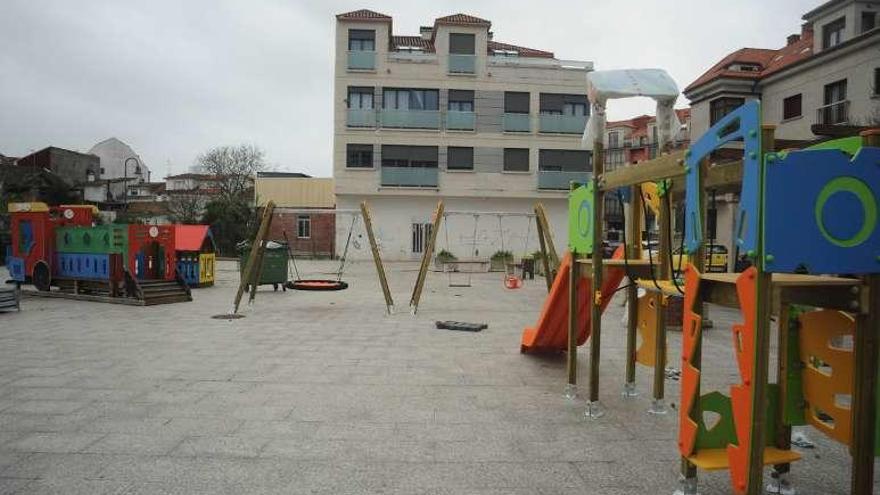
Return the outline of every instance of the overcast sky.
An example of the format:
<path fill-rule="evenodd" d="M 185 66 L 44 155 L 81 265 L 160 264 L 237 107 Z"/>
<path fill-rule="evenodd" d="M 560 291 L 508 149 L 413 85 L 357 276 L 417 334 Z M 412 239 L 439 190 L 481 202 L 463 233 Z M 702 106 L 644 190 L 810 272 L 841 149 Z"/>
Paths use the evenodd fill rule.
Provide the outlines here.
<path fill-rule="evenodd" d="M 667 69 L 682 88 L 729 52 L 744 46 L 774 48 L 784 45 L 786 35 L 800 31 L 800 15 L 823 2 L 816 0 L 555 1 L 513 0 L 414 2 L 410 0 L 359 2 L 345 1 L 249 0 L 223 1 L 137 0 L 0 0 L 0 153 L 17 157 L 50 145 L 84 151 L 111 135 L 129 143 L 152 169 L 154 178 L 187 170 L 199 153 L 213 146 L 246 142 L 262 147 L 272 168 L 326 176 L 332 175 L 332 47 L 335 14 L 366 7 L 392 16 L 395 34 L 418 34 L 419 25 L 430 25 L 436 17 L 463 11 L 492 21 L 496 40 L 552 51 L 558 58 L 593 61 L 597 69 L 658 67 Z M 609 104 L 609 117 L 616 120 L 654 111 L 649 100 L 617 101 Z M 678 106 L 688 105 L 681 96 Z"/>

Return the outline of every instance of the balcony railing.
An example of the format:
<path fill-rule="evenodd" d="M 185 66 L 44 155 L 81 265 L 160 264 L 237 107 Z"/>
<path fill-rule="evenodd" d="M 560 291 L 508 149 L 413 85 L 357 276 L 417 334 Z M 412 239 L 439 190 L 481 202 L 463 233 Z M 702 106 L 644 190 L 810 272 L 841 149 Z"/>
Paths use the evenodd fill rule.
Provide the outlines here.
<path fill-rule="evenodd" d="M 375 70 L 376 51 L 348 51 L 348 56 L 347 65 L 348 69 L 359 70 Z"/>
<path fill-rule="evenodd" d="M 589 180 L 591 175 L 590 172 L 538 170 L 538 189 L 543 190 L 569 190 L 571 181 L 583 183 Z"/>
<path fill-rule="evenodd" d="M 411 110 L 382 110 L 381 115 L 381 127 L 392 128 L 438 129 L 440 125 L 440 111 Z"/>
<path fill-rule="evenodd" d="M 449 73 L 458 74 L 475 74 L 476 57 L 475 55 L 467 54 L 450 54 L 448 60 L 449 67 L 448 68 Z"/>
<path fill-rule="evenodd" d="M 540 114 L 540 132 L 553 133 L 561 133 L 582 134 L 586 125 L 587 117 L 584 116 L 545 114 Z"/>
<path fill-rule="evenodd" d="M 531 132 L 530 123 L 530 114 L 518 113 L 505 113 L 503 116 L 503 130 L 511 132 Z"/>
<path fill-rule="evenodd" d="M 448 111 L 446 119 L 446 128 L 450 130 L 473 130 L 475 127 L 475 112 L 459 111 Z"/>
<path fill-rule="evenodd" d="M 823 106 L 817 109 L 817 123 L 829 125 L 846 124 L 849 122 L 849 114 L 850 100 L 843 100 L 838 102 Z"/>
<path fill-rule="evenodd" d="M 375 110 L 371 109 L 357 109 L 349 108 L 347 115 L 347 127 L 364 127 L 373 128 L 376 124 L 376 117 Z"/>
<path fill-rule="evenodd" d="M 381 169 L 381 185 L 387 187 L 413 187 L 438 188 L 438 168 L 402 167 L 389 167 L 383 166 Z"/>

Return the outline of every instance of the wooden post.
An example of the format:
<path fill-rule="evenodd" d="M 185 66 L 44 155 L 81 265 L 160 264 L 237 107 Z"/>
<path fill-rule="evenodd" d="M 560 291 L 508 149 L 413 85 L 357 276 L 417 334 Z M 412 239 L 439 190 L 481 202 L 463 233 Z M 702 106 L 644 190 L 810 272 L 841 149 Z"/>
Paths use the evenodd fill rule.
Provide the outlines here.
<path fill-rule="evenodd" d="M 763 493 L 763 458 L 766 442 L 767 420 L 767 396 L 769 368 L 770 324 L 772 297 L 771 274 L 764 271 L 764 260 L 760 259 L 754 264 L 757 269 L 756 282 L 756 311 L 752 381 L 751 413 L 752 417 L 749 450 L 749 463 L 747 471 L 747 495 L 759 495 Z M 761 148 L 759 160 L 763 164 L 763 154 L 775 149 L 775 126 L 764 124 L 761 130 Z M 761 184 L 759 195 L 758 221 L 760 225 L 757 234 L 759 256 L 765 256 L 763 233 L 764 212 L 763 203 L 763 185 Z M 759 181 L 763 183 L 763 172 L 761 172 Z"/>
<path fill-rule="evenodd" d="M 559 268 L 560 262 L 553 238 L 551 227 L 547 218 L 545 209 L 541 203 L 535 204 L 536 222 L 540 222 L 544 235 L 544 240 L 546 244 L 546 248 L 549 255 L 549 264 L 550 264 L 553 277 L 554 277 Z"/>
<path fill-rule="evenodd" d="M 776 381 L 778 385 L 778 406 L 776 410 L 776 434 L 773 445 L 782 450 L 790 450 L 792 427 L 785 420 L 785 401 L 787 396 L 788 382 L 787 378 L 789 355 L 789 330 L 791 306 L 784 291 L 780 291 L 777 335 L 777 358 Z M 780 475 L 790 472 L 790 463 L 774 465 L 773 470 Z"/>
<path fill-rule="evenodd" d="M 538 215 L 538 205 L 535 206 L 536 218 L 536 229 L 540 247 L 541 256 L 541 260 L 548 292 L 549 293 L 552 287 L 553 279 L 553 274 L 550 267 L 549 253 L 547 249 L 543 227 Z"/>
<path fill-rule="evenodd" d="M 360 206 L 365 227 L 370 245 L 373 258 L 386 304 L 386 310 L 390 315 L 393 311 L 393 299 L 389 288 L 383 263 L 381 259 L 380 254 L 373 230 L 371 214 L 367 202 L 363 201 Z"/>
<path fill-rule="evenodd" d="M 246 263 L 240 277 L 240 283 L 234 300 L 234 304 L 232 314 L 237 314 L 241 299 L 244 291 L 246 287 L 252 279 L 257 257 L 257 251 L 264 248 L 264 240 L 268 233 L 275 207 L 275 203 L 270 200 L 265 206 L 260 226 L 259 227 Z"/>
<path fill-rule="evenodd" d="M 599 397 L 599 376 L 600 364 L 602 303 L 601 298 L 601 289 L 603 278 L 603 260 L 602 247 L 604 212 L 604 202 L 605 194 L 599 183 L 600 178 L 604 172 L 604 146 L 601 139 L 594 142 L 593 160 L 593 183 L 594 187 L 593 200 L 593 243 L 591 284 L 592 293 L 587 295 L 591 311 L 591 329 L 590 346 L 588 415 L 595 418 L 602 415 L 601 407 L 598 403 Z"/>
<path fill-rule="evenodd" d="M 861 310 L 857 316 L 854 346 L 854 388 L 852 409 L 853 419 L 851 452 L 852 460 L 851 494 L 866 495 L 873 493 L 874 465 L 876 401 L 878 346 L 878 332 L 880 332 L 880 275 L 872 274 L 863 277 L 861 304 Z M 864 146 L 880 147 L 880 129 L 872 129 L 861 133 Z"/>
<path fill-rule="evenodd" d="M 444 208 L 443 200 L 438 202 L 432 222 L 432 230 L 429 237 L 429 241 L 424 250 L 420 268 L 413 291 L 410 303 L 412 309 L 412 313 L 416 314 L 426 278 L 431 258 L 436 241 L 437 235 L 442 219 Z"/>
<path fill-rule="evenodd" d="M 629 280 L 630 284 L 626 291 L 628 317 L 627 318 L 626 341 L 626 362 L 624 391 L 626 395 L 635 395 L 636 349 L 638 322 L 638 288 L 635 280 Z M 630 189 L 629 222 L 626 226 L 626 239 L 628 243 L 626 256 L 631 259 L 641 259 L 641 235 L 643 222 L 643 218 L 641 189 L 640 185 L 632 185 Z"/>
<path fill-rule="evenodd" d="M 653 396 L 656 412 L 662 412 L 659 408 L 665 396 L 665 373 L 667 354 L 666 321 L 667 297 L 661 293 L 655 311 L 657 326 L 653 388 Z M 671 251 L 672 241 L 670 237 L 671 229 L 671 191 L 666 190 L 660 197 L 660 207 L 657 216 L 659 232 L 658 255 L 658 271 L 657 275 L 659 280 L 670 280 L 673 275 Z"/>
<path fill-rule="evenodd" d="M 578 302 L 579 298 L 578 289 L 578 285 L 581 275 L 581 269 L 578 261 L 579 255 L 571 251 L 570 257 L 571 257 L 569 269 L 568 318 L 567 361 L 568 383 L 565 395 L 573 400 L 576 396 L 577 372 L 577 340 L 579 319 L 578 318 Z"/>

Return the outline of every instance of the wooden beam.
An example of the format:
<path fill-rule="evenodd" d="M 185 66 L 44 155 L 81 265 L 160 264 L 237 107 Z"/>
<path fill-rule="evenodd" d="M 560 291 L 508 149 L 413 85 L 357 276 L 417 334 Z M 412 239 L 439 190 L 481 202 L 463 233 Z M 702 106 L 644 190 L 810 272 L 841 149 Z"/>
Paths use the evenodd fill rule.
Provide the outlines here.
<path fill-rule="evenodd" d="M 360 209 L 369 241 L 374 262 L 386 304 L 386 310 L 389 315 L 393 313 L 394 304 L 391 292 L 389 287 L 377 242 L 374 233 L 371 214 L 367 202 L 363 201 L 360 206 Z"/>
<path fill-rule="evenodd" d="M 254 273 L 259 251 L 265 249 L 265 239 L 268 233 L 274 211 L 275 205 L 274 201 L 270 200 L 264 208 L 262 219 L 253 243 L 244 269 L 241 274 L 239 286 L 234 301 L 233 309 L 231 314 L 237 314 L 241 299 L 245 289 L 252 280 Z"/>
<path fill-rule="evenodd" d="M 550 261 L 552 270 L 554 273 L 558 270 L 560 263 L 558 253 L 556 249 L 551 226 L 547 218 L 545 209 L 542 203 L 536 203 L 535 208 L 536 222 L 541 222 L 545 238 L 546 247 L 550 256 Z"/>
<path fill-rule="evenodd" d="M 601 410 L 597 410 L 599 403 L 599 379 L 602 319 L 601 290 L 603 279 L 603 255 L 602 250 L 604 211 L 604 190 L 599 187 L 597 178 L 602 177 L 604 170 L 604 147 L 601 140 L 594 143 L 593 163 L 594 171 L 594 181 L 593 204 L 593 243 L 591 285 L 592 291 L 587 297 L 591 313 L 591 328 L 589 369 L 588 414 L 592 417 L 597 417 L 601 415 Z M 569 307 L 569 311 L 577 312 L 577 307 Z M 640 167 L 630 167 L 636 170 Z M 639 180 L 636 184 L 643 181 Z"/>
<path fill-rule="evenodd" d="M 413 314 L 417 313 L 419 302 L 426 279 L 436 241 L 438 231 L 441 224 L 444 208 L 443 200 L 439 200 L 432 221 L 432 230 L 429 237 L 429 241 L 424 250 L 419 271 L 410 301 L 410 306 Z"/>
<path fill-rule="evenodd" d="M 543 267 L 544 275 L 548 293 L 552 290 L 553 277 L 553 271 L 550 264 L 549 255 L 546 243 L 545 236 L 542 224 L 537 215 L 538 205 L 535 206 L 536 215 L 536 230 L 539 242 L 541 257 L 540 261 Z"/>
<path fill-rule="evenodd" d="M 679 150 L 633 166 L 620 168 L 604 173 L 593 170 L 599 180 L 598 189 L 606 191 L 639 184 L 643 182 L 656 181 L 668 178 L 684 177 L 685 173 L 683 162 L 684 158 L 684 150 Z"/>
<path fill-rule="evenodd" d="M 636 374 L 636 352 L 638 321 L 638 303 L 637 298 L 638 288 L 631 279 L 626 290 L 627 310 L 625 377 L 625 385 L 624 394 L 634 393 Z M 641 239 L 642 225 L 647 223 L 647 219 L 643 218 L 643 201 L 641 185 L 637 184 L 630 186 L 630 200 L 627 208 L 630 214 L 626 228 L 627 251 L 626 256 L 632 259 L 641 259 Z M 639 165 L 629 165 L 634 168 Z"/>

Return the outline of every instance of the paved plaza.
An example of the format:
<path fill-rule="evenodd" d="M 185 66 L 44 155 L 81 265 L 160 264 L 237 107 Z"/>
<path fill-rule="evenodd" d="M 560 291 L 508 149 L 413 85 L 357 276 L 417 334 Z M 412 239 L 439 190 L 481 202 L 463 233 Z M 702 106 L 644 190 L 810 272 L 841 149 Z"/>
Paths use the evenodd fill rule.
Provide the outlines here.
<path fill-rule="evenodd" d="M 668 415 L 648 416 L 651 377 L 649 369 L 638 367 L 639 398 L 622 398 L 625 341 L 621 306 L 614 300 L 604 318 L 601 396 L 608 413 L 600 420 L 585 420 L 583 396 L 574 401 L 564 399 L 565 356 L 536 357 L 519 354 L 520 333 L 536 321 L 547 290 L 542 279 L 527 282 L 522 290 L 504 290 L 500 274 L 476 274 L 471 288 L 449 288 L 444 274 L 430 273 L 418 316 L 406 311 L 417 265 L 391 263 L 388 268 L 398 313 L 387 317 L 372 263 L 353 263 L 345 273 L 351 289 L 339 292 L 274 292 L 264 286 L 242 320 L 225 321 L 210 318 L 229 311 L 237 283 L 236 264 L 220 262 L 217 286 L 193 291 L 193 303 L 140 307 L 26 297 L 21 312 L 0 314 L 0 494 L 384 494 L 429 495 L 670 494 L 677 486 L 679 460 L 676 449 L 678 382 L 667 380 Z M 792 470 L 800 494 L 849 494 L 849 457 L 845 448 L 807 428 L 815 445 Z M 726 386 L 737 379 L 728 326 L 738 315 L 712 307 L 716 328 L 707 332 L 704 347 L 705 389 Z M 489 323 L 481 334 L 434 329 L 434 321 L 442 319 Z M 700 474 L 703 495 L 730 493 L 727 474 Z M 331 262 L 300 262 L 300 271 L 326 278 Z M 670 333 L 670 364 L 679 363 L 680 334 Z M 580 349 L 580 383 L 586 384 L 586 347 Z"/>

